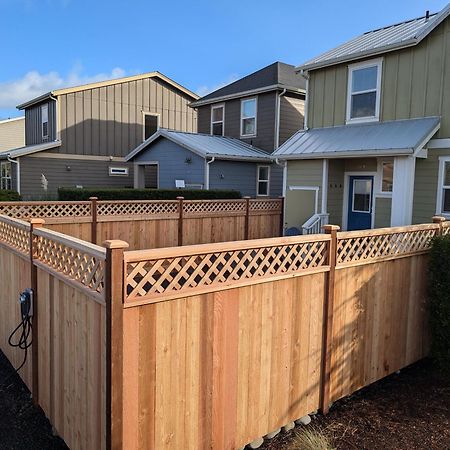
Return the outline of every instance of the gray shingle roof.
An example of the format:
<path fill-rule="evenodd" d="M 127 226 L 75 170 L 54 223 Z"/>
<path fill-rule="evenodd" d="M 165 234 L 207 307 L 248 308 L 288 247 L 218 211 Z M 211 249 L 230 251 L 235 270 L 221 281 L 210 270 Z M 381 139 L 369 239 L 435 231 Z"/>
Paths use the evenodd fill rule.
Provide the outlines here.
<path fill-rule="evenodd" d="M 126 161 L 132 160 L 137 154 L 146 149 L 159 138 L 166 138 L 204 158 L 209 157 L 214 157 L 218 159 L 229 159 L 245 161 L 271 161 L 271 156 L 263 151 L 234 138 L 195 133 L 181 132 L 161 129 L 145 141 L 125 157 Z"/>
<path fill-rule="evenodd" d="M 306 87 L 306 82 L 304 78 L 296 72 L 295 66 L 280 62 L 276 62 L 238 80 L 223 87 L 207 95 L 190 104 L 194 106 L 232 95 L 263 88 L 276 86 L 280 88 L 295 88 L 304 91 Z"/>
<path fill-rule="evenodd" d="M 427 142 L 439 129 L 440 117 L 427 117 L 423 118 L 391 121 L 379 123 L 357 124 L 307 130 L 298 132 L 276 150 L 272 156 L 281 159 L 304 159 L 361 156 L 406 155 L 412 154 Z"/>
<path fill-rule="evenodd" d="M 433 14 L 428 17 L 422 17 L 367 32 L 344 43 L 300 65 L 297 69 L 310 70 L 328 66 L 339 63 L 353 60 L 402 48 L 416 45 L 420 42 L 444 20 L 450 15 L 450 4 L 449 4 L 437 14 Z"/>

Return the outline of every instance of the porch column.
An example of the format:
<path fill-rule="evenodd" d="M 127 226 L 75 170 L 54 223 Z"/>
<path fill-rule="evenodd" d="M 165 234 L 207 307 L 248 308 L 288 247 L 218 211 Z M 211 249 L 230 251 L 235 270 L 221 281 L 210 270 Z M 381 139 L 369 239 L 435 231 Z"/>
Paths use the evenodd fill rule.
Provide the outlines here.
<path fill-rule="evenodd" d="M 141 189 L 145 188 L 145 166 L 134 163 L 134 188 L 137 189 Z"/>
<path fill-rule="evenodd" d="M 412 222 L 413 198 L 414 192 L 415 168 L 415 157 L 411 156 L 400 156 L 394 158 L 393 183 L 393 187 L 391 211 L 391 226 L 401 226 L 410 225 Z"/>

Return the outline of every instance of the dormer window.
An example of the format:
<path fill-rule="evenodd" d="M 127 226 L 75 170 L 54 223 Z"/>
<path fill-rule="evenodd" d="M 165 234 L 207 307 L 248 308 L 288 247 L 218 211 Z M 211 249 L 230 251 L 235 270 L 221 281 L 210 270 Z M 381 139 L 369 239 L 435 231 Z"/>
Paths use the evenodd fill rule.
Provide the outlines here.
<path fill-rule="evenodd" d="M 211 111 L 211 126 L 210 131 L 212 135 L 224 136 L 224 104 L 212 106 Z"/>
<path fill-rule="evenodd" d="M 256 136 L 257 132 L 256 133 L 257 117 L 257 100 L 256 98 L 241 100 L 241 127 L 240 131 L 241 137 L 251 137 Z"/>
<path fill-rule="evenodd" d="M 357 122 L 378 121 L 379 117 L 381 90 L 381 78 L 382 60 L 372 60 L 366 62 L 349 66 L 348 83 L 347 110 L 347 122 Z"/>

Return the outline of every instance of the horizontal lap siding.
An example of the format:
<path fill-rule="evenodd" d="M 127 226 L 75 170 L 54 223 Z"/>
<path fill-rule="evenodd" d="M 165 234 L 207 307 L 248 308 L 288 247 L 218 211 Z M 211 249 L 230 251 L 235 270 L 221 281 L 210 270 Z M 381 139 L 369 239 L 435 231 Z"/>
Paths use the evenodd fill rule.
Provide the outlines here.
<path fill-rule="evenodd" d="M 325 274 L 307 276 L 137 307 L 124 309 L 124 449 L 200 449 L 214 448 L 235 449 L 277 428 L 318 408 L 322 333 L 322 322 Z"/>
<path fill-rule="evenodd" d="M 426 293 L 427 255 L 420 255 L 391 261 L 369 264 L 337 270 L 336 275 L 333 327 L 332 335 L 331 384 L 331 401 L 335 401 L 408 365 L 426 356 L 429 349 L 429 340 L 427 332 Z"/>
<path fill-rule="evenodd" d="M 106 320 L 105 307 L 94 301 L 85 294 L 38 268 L 39 318 L 39 403 L 57 431 L 71 449 L 105 449 L 106 425 L 105 420 L 106 402 Z"/>
<path fill-rule="evenodd" d="M 24 117 L 16 120 L 10 120 L 2 123 L 0 122 L 0 151 L 2 152 L 8 150 L 17 148 L 25 146 L 25 122 Z"/>

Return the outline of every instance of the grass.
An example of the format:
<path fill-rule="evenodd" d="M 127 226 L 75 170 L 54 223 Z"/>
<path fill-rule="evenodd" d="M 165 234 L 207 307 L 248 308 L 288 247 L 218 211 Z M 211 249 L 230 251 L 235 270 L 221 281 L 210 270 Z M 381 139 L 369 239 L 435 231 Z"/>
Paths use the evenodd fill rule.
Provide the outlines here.
<path fill-rule="evenodd" d="M 335 450 L 330 440 L 324 433 L 321 429 L 313 426 L 304 427 L 301 431 L 295 433 L 294 437 L 291 442 L 287 448 L 287 450 Z"/>

